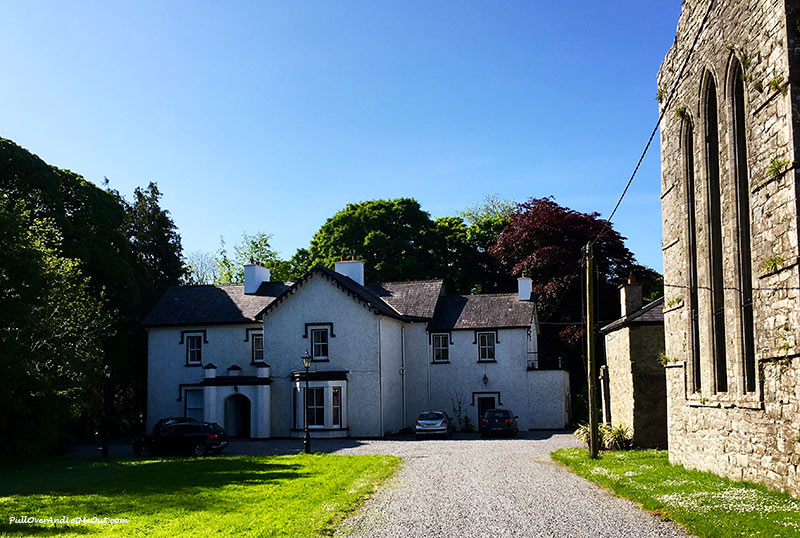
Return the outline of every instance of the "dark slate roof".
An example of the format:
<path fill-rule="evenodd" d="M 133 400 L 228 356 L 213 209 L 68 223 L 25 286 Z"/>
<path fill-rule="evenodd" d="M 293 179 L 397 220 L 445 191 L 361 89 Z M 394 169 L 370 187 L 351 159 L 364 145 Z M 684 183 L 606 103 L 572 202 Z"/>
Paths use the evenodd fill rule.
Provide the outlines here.
<path fill-rule="evenodd" d="M 267 282 L 262 284 L 255 295 L 245 295 L 243 284 L 175 286 L 171 287 L 141 323 L 146 327 L 161 326 L 231 324 L 244 323 L 254 323 L 258 314 L 270 303 L 287 288 L 290 283 L 274 282 Z"/>
<path fill-rule="evenodd" d="M 664 297 L 655 300 L 629 315 L 621 318 L 601 328 L 600 332 L 604 334 L 611 332 L 630 325 L 663 324 L 664 320 L 663 308 L 664 304 Z"/>
<path fill-rule="evenodd" d="M 363 286 L 345 276 L 323 267 L 316 267 L 295 282 L 264 282 L 254 295 L 244 295 L 244 284 L 177 286 L 170 288 L 143 321 L 145 327 L 256 323 L 298 289 L 313 275 L 319 275 L 378 314 L 404 320 L 431 320 L 430 326 L 440 330 L 481 328 L 524 327 L 530 326 L 534 310 L 534 302 L 518 301 L 517 294 L 460 296 L 444 296 L 442 280 L 402 282 L 372 283 Z"/>
<path fill-rule="evenodd" d="M 443 292 L 443 280 L 429 280 L 427 281 L 393 282 L 377 283 L 367 283 L 365 287 L 398 312 L 407 318 L 428 319 L 433 317 L 436 305 Z"/>
<path fill-rule="evenodd" d="M 429 324 L 429 330 L 434 331 L 487 328 L 497 328 L 530 327 L 534 316 L 535 305 L 534 301 L 522 301 L 518 300 L 518 294 L 473 295 L 463 296 L 445 296 L 441 297 L 433 318 Z"/>

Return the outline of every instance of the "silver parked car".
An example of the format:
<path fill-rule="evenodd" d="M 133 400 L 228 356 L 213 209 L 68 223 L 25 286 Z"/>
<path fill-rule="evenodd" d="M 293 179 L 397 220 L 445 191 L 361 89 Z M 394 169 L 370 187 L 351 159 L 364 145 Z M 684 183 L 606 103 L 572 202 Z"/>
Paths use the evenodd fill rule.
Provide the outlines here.
<path fill-rule="evenodd" d="M 415 433 L 417 440 L 425 436 L 440 435 L 438 436 L 449 437 L 455 430 L 455 424 L 445 412 L 439 411 L 428 411 L 420 414 L 416 421 Z"/>

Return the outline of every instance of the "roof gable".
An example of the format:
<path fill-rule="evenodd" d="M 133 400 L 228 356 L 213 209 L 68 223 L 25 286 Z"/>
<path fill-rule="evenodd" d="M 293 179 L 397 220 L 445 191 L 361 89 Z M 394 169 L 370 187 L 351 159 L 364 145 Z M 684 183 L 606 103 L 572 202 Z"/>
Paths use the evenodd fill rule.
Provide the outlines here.
<path fill-rule="evenodd" d="M 326 268 L 320 266 L 316 266 L 296 281 L 290 285 L 272 301 L 263 308 L 260 313 L 263 317 L 267 315 L 291 295 L 295 293 L 314 275 L 319 275 L 361 304 L 379 314 L 398 319 L 403 319 L 402 315 L 386 303 L 377 295 L 348 277 Z"/>

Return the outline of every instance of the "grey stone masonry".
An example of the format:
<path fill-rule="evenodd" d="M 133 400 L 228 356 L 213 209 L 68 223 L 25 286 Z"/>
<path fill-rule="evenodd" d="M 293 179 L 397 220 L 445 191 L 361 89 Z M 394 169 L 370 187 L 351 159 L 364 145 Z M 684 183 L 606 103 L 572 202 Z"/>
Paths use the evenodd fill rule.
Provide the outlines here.
<path fill-rule="evenodd" d="M 800 496 L 800 274 L 798 270 L 798 218 L 800 143 L 800 0 L 685 0 L 673 45 L 660 68 L 658 84 L 664 118 L 661 128 L 663 247 L 665 290 L 665 333 L 670 460 L 677 464 L 764 484 Z M 747 282 L 752 281 L 752 325 L 748 320 Z M 717 121 L 709 120 L 715 88 Z M 754 353 L 747 352 L 751 334 Z M 718 161 L 718 186 L 714 170 Z"/>

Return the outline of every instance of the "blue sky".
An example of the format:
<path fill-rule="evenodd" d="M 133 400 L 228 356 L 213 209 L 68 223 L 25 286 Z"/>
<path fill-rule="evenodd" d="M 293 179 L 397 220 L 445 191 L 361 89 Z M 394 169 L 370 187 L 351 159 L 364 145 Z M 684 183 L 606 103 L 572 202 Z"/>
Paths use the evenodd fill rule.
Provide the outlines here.
<path fill-rule="evenodd" d="M 221 234 L 232 245 L 244 231 L 273 233 L 273 245 L 285 258 L 306 245 L 323 221 L 350 202 L 379 198 L 414 197 L 435 217 L 451 215 L 493 193 L 515 200 L 552 195 L 562 206 L 609 215 L 657 119 L 656 73 L 673 39 L 681 6 L 678 0 L 596 2 L 515 1 L 213 2 L 6 2 L 0 18 L 0 73 L 0 136 L 10 138 L 56 166 L 70 169 L 99 184 L 104 176 L 127 197 L 135 187 L 156 180 L 182 236 L 185 251 L 216 250 Z M 657 140 L 613 223 L 640 261 L 661 271 L 660 172 Z"/>

